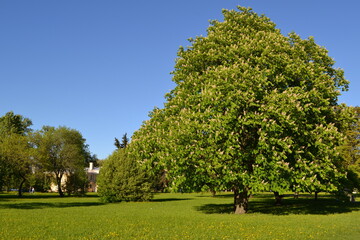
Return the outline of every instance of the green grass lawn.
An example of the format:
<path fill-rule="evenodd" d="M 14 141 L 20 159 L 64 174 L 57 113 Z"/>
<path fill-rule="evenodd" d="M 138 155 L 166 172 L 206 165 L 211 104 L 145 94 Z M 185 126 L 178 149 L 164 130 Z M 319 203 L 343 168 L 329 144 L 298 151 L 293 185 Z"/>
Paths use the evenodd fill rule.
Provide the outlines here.
<path fill-rule="evenodd" d="M 101 204 L 95 194 L 84 197 L 70 197 L 60 198 L 53 194 L 44 194 L 36 193 L 32 195 L 27 194 L 21 199 L 9 194 L 0 194 L 0 239 L 360 239 L 360 207 L 359 202 L 345 204 L 334 199 L 329 195 L 320 195 L 319 200 L 315 201 L 312 196 L 301 195 L 298 200 L 291 197 L 284 198 L 284 206 L 274 206 L 273 196 L 269 193 L 255 195 L 251 198 L 249 215 L 232 215 L 232 195 L 227 193 L 213 197 L 206 193 L 178 194 L 157 194 L 151 202 Z"/>

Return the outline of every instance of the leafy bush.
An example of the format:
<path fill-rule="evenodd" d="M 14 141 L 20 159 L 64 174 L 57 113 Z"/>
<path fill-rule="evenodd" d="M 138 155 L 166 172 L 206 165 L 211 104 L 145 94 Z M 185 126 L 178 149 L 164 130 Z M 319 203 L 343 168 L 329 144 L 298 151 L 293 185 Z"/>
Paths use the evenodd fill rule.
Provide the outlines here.
<path fill-rule="evenodd" d="M 98 181 L 98 192 L 103 202 L 137 201 L 145 201 L 152 198 L 151 187 L 152 185 L 150 179 L 146 173 L 141 167 L 137 161 L 129 157 L 125 149 L 118 149 L 105 160 L 99 174 Z"/>

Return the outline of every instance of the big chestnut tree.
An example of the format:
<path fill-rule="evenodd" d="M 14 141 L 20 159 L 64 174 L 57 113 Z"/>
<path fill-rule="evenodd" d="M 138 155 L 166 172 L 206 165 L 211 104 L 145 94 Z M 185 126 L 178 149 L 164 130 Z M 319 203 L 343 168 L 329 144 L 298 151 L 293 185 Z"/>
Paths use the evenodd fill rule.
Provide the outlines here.
<path fill-rule="evenodd" d="M 315 43 L 313 38 L 303 39 L 293 32 L 285 37 L 270 19 L 263 15 L 259 15 L 248 8 L 238 7 L 238 10 L 223 10 L 224 21 L 212 21 L 206 36 L 200 36 L 190 40 L 190 46 L 179 49 L 173 76 L 176 87 L 166 95 L 165 108 L 153 110 L 149 118 L 133 136 L 129 151 L 156 173 L 166 173 L 172 188 L 181 191 L 201 190 L 205 185 L 214 190 L 232 190 L 234 194 L 234 213 L 246 213 L 250 194 L 260 191 L 272 191 L 280 193 L 286 191 L 332 191 L 337 189 L 339 181 L 345 177 L 338 148 L 342 143 L 344 137 L 342 133 L 352 117 L 346 106 L 336 103 L 341 92 L 347 90 L 348 83 L 345 79 L 343 70 L 334 68 L 334 60 L 328 56 L 328 51 Z"/>

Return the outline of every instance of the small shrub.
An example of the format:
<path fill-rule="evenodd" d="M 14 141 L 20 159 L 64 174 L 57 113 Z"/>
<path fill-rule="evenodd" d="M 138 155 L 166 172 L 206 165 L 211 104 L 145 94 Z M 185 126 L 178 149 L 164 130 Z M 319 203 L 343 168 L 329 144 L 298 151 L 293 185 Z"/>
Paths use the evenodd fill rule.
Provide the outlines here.
<path fill-rule="evenodd" d="M 151 187 L 152 185 L 150 179 L 146 173 L 141 167 L 137 161 L 128 156 L 125 149 L 119 149 L 106 159 L 100 172 L 98 180 L 98 192 L 102 202 L 137 201 L 145 201 L 152 198 Z"/>

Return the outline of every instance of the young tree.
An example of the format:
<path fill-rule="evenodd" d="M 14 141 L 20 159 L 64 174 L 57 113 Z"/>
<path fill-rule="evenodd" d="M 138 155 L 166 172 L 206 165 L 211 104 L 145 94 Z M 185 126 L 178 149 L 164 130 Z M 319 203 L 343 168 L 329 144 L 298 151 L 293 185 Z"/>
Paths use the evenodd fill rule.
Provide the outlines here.
<path fill-rule="evenodd" d="M 327 50 L 317 45 L 312 38 L 302 39 L 294 33 L 284 36 L 267 17 L 258 15 L 250 9 L 239 7 L 240 11 L 224 10 L 224 22 L 212 21 L 206 37 L 199 37 L 190 40 L 191 44 L 187 49 L 180 48 L 173 75 L 173 80 L 177 85 L 166 97 L 167 101 L 164 109 L 157 109 L 153 111 L 149 120 L 133 135 L 130 152 L 142 160 L 144 165 L 165 169 L 172 180 L 173 188 L 184 191 L 199 190 L 205 185 L 217 186 L 216 190 L 232 189 L 234 193 L 234 205 L 235 213 L 245 213 L 248 208 L 248 199 L 251 194 L 258 191 L 271 190 L 280 194 L 287 190 L 312 192 L 320 188 L 329 191 L 336 190 L 339 180 L 345 176 L 340 166 L 342 160 L 338 153 L 338 147 L 343 141 L 342 129 L 346 127 L 351 118 L 346 106 L 336 104 L 341 90 L 347 90 L 348 83 L 344 78 L 343 70 L 333 68 L 334 60 L 327 55 Z"/>
<path fill-rule="evenodd" d="M 61 183 L 64 175 L 72 176 L 81 169 L 83 170 L 85 161 L 90 157 L 89 151 L 84 139 L 79 131 L 65 127 L 53 128 L 55 127 L 44 126 L 41 130 L 35 133 L 33 140 L 35 144 L 37 152 L 37 157 L 43 168 L 54 175 L 60 196 L 64 196 Z M 68 186 L 69 190 L 72 186 Z"/>
<path fill-rule="evenodd" d="M 98 192 L 103 202 L 136 201 L 144 201 L 148 200 L 152 197 L 151 188 L 151 183 L 147 174 L 140 166 L 138 162 L 128 156 L 125 149 L 118 149 L 104 161 L 98 179 Z"/>

